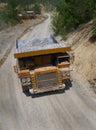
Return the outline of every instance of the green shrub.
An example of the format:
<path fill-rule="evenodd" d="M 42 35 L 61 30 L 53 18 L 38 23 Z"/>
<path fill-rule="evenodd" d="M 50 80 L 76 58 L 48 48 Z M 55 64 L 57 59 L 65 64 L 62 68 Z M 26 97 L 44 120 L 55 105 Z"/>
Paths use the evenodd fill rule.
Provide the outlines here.
<path fill-rule="evenodd" d="M 85 23 L 89 21 L 93 18 L 93 14 L 96 7 L 95 0 L 82 0 L 84 1 L 78 0 L 59 0 L 58 4 L 56 8 L 57 14 L 54 15 L 53 18 L 52 22 L 53 26 L 53 30 L 57 33 L 61 35 L 65 35 L 70 32 L 74 30 L 81 24 Z M 96 17 L 94 17 L 93 24 L 93 26 L 96 26 L 95 24 L 96 22 Z M 96 31 L 95 29 L 94 31 Z"/>
<path fill-rule="evenodd" d="M 1 9 L 0 12 L 0 17 L 5 23 L 13 25 L 18 24 L 16 23 L 20 22 L 20 20 L 18 16 L 18 12 L 16 8 L 17 6 L 17 4 L 15 0 L 9 0 L 6 6 Z"/>
<path fill-rule="evenodd" d="M 35 4 L 33 8 L 33 11 L 37 14 L 41 14 L 41 9 L 39 4 Z"/>
<path fill-rule="evenodd" d="M 93 20 L 93 27 L 92 25 L 93 29 L 93 35 L 96 36 L 96 12 L 95 12 Z"/>

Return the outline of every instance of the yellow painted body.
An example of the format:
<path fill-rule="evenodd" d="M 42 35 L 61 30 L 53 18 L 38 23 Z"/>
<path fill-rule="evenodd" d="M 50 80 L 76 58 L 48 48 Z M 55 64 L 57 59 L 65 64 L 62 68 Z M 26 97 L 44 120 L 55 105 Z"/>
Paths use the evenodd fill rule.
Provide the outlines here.
<path fill-rule="evenodd" d="M 70 58 L 69 54 L 66 53 L 71 51 L 71 47 L 63 47 L 61 48 L 56 48 L 52 49 L 42 50 L 28 52 L 24 52 L 18 53 L 17 51 L 14 55 L 14 57 L 18 59 L 18 64 L 19 68 L 18 75 L 20 79 L 28 77 L 31 79 L 30 83 L 21 83 L 23 87 L 27 86 L 27 85 L 31 87 L 36 93 L 48 91 L 62 89 L 64 89 L 65 80 L 70 79 L 70 75 L 67 75 L 63 76 L 64 74 L 69 73 L 70 73 Z M 46 85 L 46 82 L 50 83 L 52 81 L 56 81 L 56 86 L 46 87 L 47 86 L 41 88 L 40 85 L 40 83 L 45 83 Z M 45 76 L 45 79 L 39 80 L 38 81 L 38 76 L 40 75 L 44 77 L 44 73 L 48 78 L 48 74 L 54 74 L 56 75 L 55 79 L 53 75 L 53 77 L 48 79 Z M 54 60 L 55 58 L 55 62 Z M 62 61 L 63 60 L 65 61 Z"/>
<path fill-rule="evenodd" d="M 16 58 L 28 57 L 33 56 L 43 55 L 50 54 L 59 53 L 64 52 L 71 51 L 71 47 L 66 47 L 62 48 L 57 48 L 44 50 L 33 51 L 29 52 L 25 52 L 21 53 L 23 52 L 19 53 L 15 53 L 14 56 Z"/>

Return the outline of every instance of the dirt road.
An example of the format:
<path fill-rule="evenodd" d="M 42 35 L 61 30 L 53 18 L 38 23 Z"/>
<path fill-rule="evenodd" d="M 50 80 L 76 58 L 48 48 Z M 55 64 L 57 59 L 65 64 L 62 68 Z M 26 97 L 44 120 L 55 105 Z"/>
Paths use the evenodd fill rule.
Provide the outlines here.
<path fill-rule="evenodd" d="M 73 86 L 71 87 L 63 93 L 56 93 L 52 94 L 50 93 L 41 95 L 40 97 L 32 98 L 31 95 L 26 95 L 22 92 L 19 80 L 18 80 L 17 76 L 13 71 L 13 65 L 14 65 L 16 61 L 14 59 L 13 54 L 14 50 L 13 49 L 11 53 L 8 57 L 6 61 L 2 66 L 0 69 L 0 130 L 96 130 L 96 98 L 92 96 L 91 95 L 89 89 L 89 85 L 85 78 L 83 78 L 81 74 L 73 72 L 72 74 L 73 80 Z M 43 37 L 50 34 L 51 33 L 50 26 L 50 16 L 45 22 L 33 28 L 33 30 L 30 29 L 28 33 L 23 36 L 22 39 L 28 39 L 39 36 L 39 37 Z"/>
<path fill-rule="evenodd" d="M 29 30 L 21 39 L 27 40 L 31 40 L 33 38 L 40 38 L 38 37 L 42 38 L 48 36 L 49 36 L 53 33 L 52 32 L 50 21 L 51 19 L 49 14 L 49 18 L 41 24 L 38 26 L 37 25 L 34 29 L 33 27 L 29 29 Z"/>

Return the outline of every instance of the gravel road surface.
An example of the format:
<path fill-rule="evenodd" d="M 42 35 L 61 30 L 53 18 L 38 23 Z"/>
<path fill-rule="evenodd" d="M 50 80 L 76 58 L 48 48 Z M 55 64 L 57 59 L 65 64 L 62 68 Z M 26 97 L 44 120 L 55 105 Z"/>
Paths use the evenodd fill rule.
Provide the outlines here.
<path fill-rule="evenodd" d="M 26 95 L 22 92 L 20 82 L 17 77 L 13 70 L 13 66 L 16 62 L 13 56 L 14 50 L 14 48 L 11 53 L 8 57 L 5 63 L 1 66 L 0 71 L 0 130 L 96 130 L 96 98 L 91 95 L 89 89 L 89 83 L 83 77 L 80 73 L 72 72 L 73 81 L 73 85 L 68 88 L 64 93 L 59 93 L 61 92 L 43 94 L 39 96 L 32 98 L 32 96 L 30 95 Z M 29 40 L 34 37 L 42 37 L 49 36 L 52 32 L 50 28 L 50 16 L 46 21 L 29 30 L 22 38 L 23 39 L 27 39 Z"/>

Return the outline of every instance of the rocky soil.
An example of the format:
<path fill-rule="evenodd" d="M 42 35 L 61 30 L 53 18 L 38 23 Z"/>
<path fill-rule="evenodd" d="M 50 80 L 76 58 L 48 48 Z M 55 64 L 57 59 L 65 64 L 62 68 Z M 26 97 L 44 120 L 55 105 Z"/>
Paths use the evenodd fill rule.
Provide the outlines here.
<path fill-rule="evenodd" d="M 93 38 L 92 40 L 92 21 L 88 23 L 84 25 L 83 25 L 80 27 L 74 32 L 70 34 L 69 35 L 68 42 L 72 44 L 73 45 L 73 49 L 75 54 L 75 56 L 74 71 L 78 72 L 88 80 L 91 84 L 91 85 L 95 92 L 96 92 L 96 42 Z"/>

